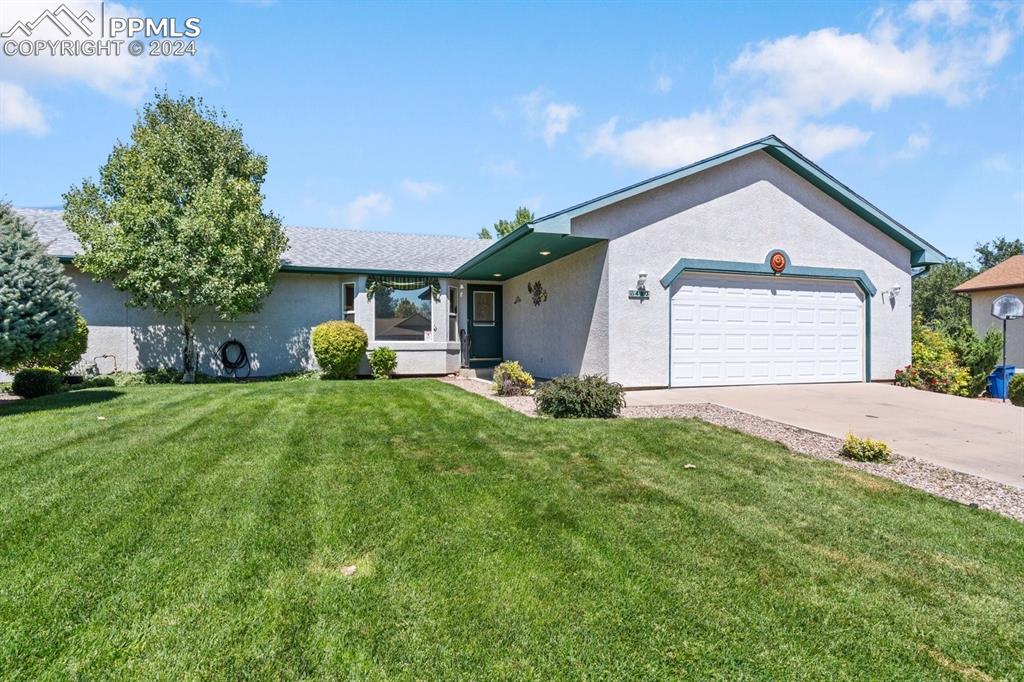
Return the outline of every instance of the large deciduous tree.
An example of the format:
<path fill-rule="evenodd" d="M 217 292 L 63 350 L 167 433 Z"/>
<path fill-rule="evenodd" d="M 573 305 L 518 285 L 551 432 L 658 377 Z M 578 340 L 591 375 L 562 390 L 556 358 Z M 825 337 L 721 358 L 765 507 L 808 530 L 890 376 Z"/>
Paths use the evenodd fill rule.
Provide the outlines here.
<path fill-rule="evenodd" d="M 976 257 L 981 271 L 986 270 L 1013 256 L 1024 254 L 1024 242 L 1020 239 L 1008 239 L 1001 236 L 989 242 L 978 243 L 975 248 Z"/>
<path fill-rule="evenodd" d="M 139 113 L 128 143 L 118 142 L 99 173 L 98 183 L 87 179 L 64 195 L 66 225 L 78 236 L 85 252 L 74 260 L 81 269 L 129 294 L 129 305 L 152 308 L 180 319 L 184 343 L 183 354 L 184 383 L 194 382 L 197 359 L 194 327 L 199 314 L 210 309 L 226 319 L 258 310 L 269 291 L 287 241 L 278 217 L 264 210 L 261 189 L 267 170 L 267 157 L 254 153 L 244 142 L 241 127 L 197 98 L 158 93 Z"/>
<path fill-rule="evenodd" d="M 29 225 L 6 204 L 0 204 L 0 367 L 13 369 L 53 349 L 71 337 L 75 330 L 77 312 L 75 288 L 56 258 L 48 256 Z"/>
<path fill-rule="evenodd" d="M 945 263 L 931 267 L 928 272 L 915 278 L 912 285 L 912 307 L 913 315 L 932 328 L 948 332 L 970 324 L 970 306 L 969 299 L 953 292 L 954 288 L 977 274 L 975 270 L 964 262 L 955 259 L 951 259 Z"/>

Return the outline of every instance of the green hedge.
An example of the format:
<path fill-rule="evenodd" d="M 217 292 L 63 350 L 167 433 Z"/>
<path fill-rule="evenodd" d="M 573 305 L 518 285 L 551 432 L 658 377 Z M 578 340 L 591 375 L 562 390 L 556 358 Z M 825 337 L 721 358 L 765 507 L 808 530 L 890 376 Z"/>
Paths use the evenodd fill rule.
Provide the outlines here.
<path fill-rule="evenodd" d="M 582 377 L 567 375 L 555 379 L 542 385 L 535 393 L 535 401 L 539 413 L 557 418 L 611 418 L 617 416 L 625 405 L 624 390 L 620 384 L 607 381 L 604 377 L 597 375 L 590 375 Z"/>
<path fill-rule="evenodd" d="M 387 347 L 378 347 L 371 352 L 369 359 L 370 368 L 374 378 L 380 380 L 389 379 L 396 369 L 398 362 L 398 357 L 395 351 Z"/>
<path fill-rule="evenodd" d="M 59 393 L 62 389 L 62 375 L 57 369 L 50 367 L 36 367 L 19 370 L 14 376 L 11 392 L 24 398 L 32 398 Z"/>
<path fill-rule="evenodd" d="M 1010 381 L 1008 391 L 1008 397 L 1013 405 L 1024 407 L 1024 373 L 1020 374 L 1014 374 Z"/>
<path fill-rule="evenodd" d="M 316 326 L 312 332 L 311 341 L 314 354 L 325 378 L 330 379 L 350 379 L 354 378 L 360 362 L 365 355 L 368 343 L 367 333 L 356 324 L 346 321 L 328 321 Z"/>

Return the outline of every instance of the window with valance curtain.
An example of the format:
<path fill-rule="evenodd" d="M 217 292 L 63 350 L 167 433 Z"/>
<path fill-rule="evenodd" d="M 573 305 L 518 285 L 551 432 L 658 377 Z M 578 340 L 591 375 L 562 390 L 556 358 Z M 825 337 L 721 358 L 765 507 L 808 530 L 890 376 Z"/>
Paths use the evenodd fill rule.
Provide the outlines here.
<path fill-rule="evenodd" d="M 433 341 L 433 301 L 440 301 L 440 284 L 438 278 L 398 275 L 370 275 L 367 279 L 367 297 L 374 303 L 375 321 L 375 341 Z"/>

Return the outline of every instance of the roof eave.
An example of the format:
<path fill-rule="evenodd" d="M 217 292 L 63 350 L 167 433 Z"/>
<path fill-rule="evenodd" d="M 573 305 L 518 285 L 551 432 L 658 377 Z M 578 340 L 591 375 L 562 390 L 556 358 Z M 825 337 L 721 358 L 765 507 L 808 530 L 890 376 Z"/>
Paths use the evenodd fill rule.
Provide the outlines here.
<path fill-rule="evenodd" d="M 610 205 L 747 155 L 762 150 L 872 225 L 911 251 L 911 265 L 915 267 L 945 263 L 948 259 L 942 252 L 889 216 L 773 134 L 763 138 L 686 166 L 654 177 L 535 220 L 533 226 L 537 230 L 568 232 L 573 218 L 593 212 Z"/>
<path fill-rule="evenodd" d="M 1013 289 L 1024 288 L 1024 282 L 1019 283 L 1013 283 L 992 285 L 974 286 L 966 288 L 957 287 L 952 290 L 955 293 L 959 293 L 968 294 L 986 291 L 990 291 L 1008 289 Z"/>
<path fill-rule="evenodd" d="M 457 277 L 464 273 L 495 254 L 503 250 L 520 239 L 535 231 L 531 223 L 526 223 L 517 228 L 513 231 L 497 240 L 491 245 L 467 261 L 456 269 L 451 275 Z"/>

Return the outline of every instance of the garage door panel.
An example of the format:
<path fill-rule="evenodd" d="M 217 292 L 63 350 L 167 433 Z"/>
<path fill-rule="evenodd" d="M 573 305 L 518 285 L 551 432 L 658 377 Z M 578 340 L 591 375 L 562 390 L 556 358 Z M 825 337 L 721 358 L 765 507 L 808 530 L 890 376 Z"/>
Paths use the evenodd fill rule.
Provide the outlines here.
<path fill-rule="evenodd" d="M 864 328 L 864 303 L 862 295 L 853 283 L 715 275 L 686 275 L 672 297 L 672 386 L 799 383 L 863 380 Z"/>

